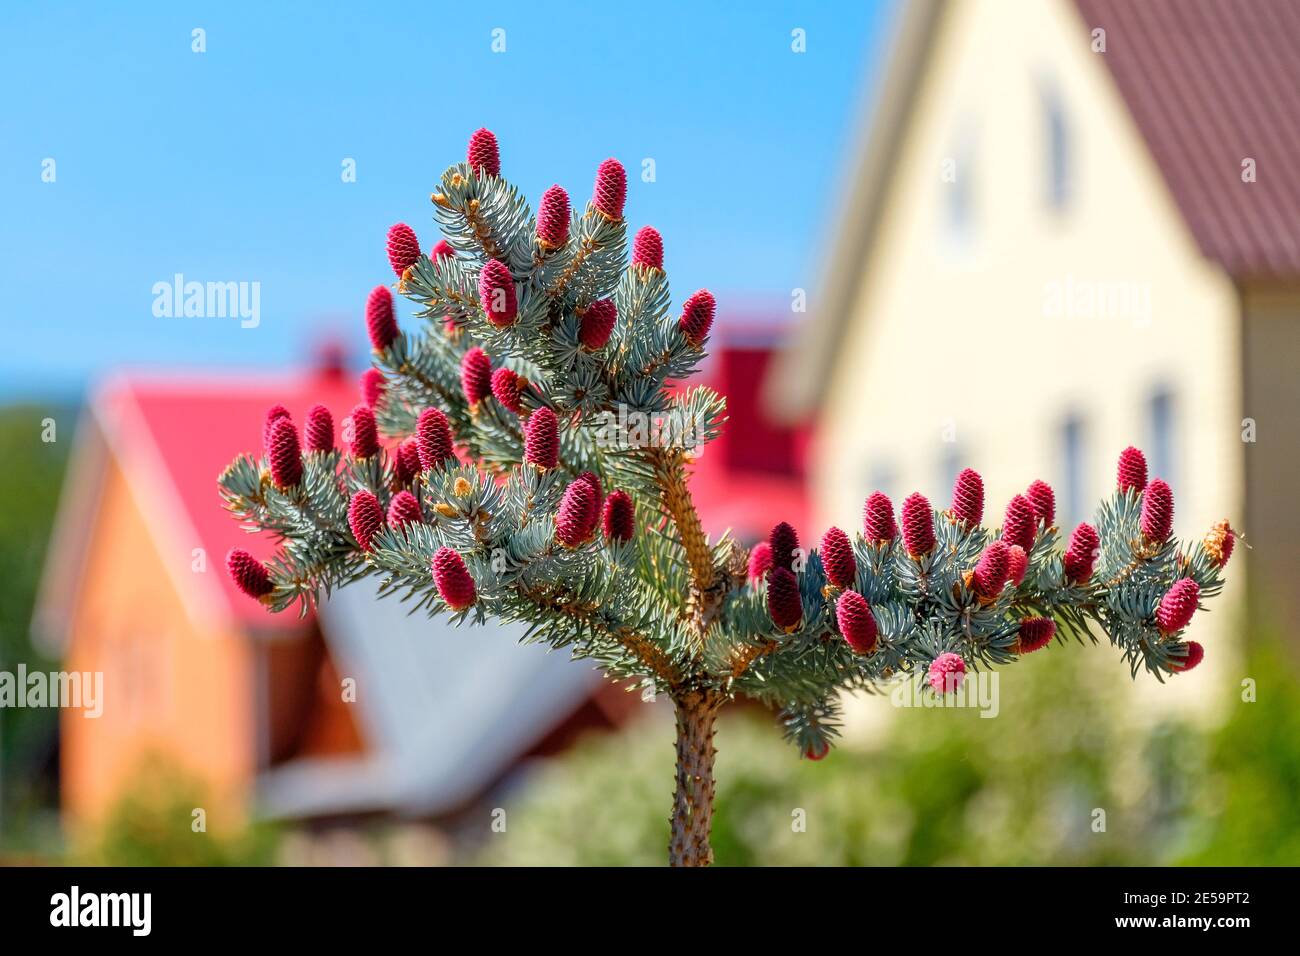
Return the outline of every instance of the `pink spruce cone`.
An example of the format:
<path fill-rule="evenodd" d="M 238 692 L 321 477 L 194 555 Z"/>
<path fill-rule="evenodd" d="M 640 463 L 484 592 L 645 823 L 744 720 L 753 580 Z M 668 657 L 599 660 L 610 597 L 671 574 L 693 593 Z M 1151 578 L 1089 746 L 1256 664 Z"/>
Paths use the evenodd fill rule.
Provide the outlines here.
<path fill-rule="evenodd" d="M 445 239 L 440 239 L 430 251 L 430 259 L 436 262 L 444 258 L 454 257 L 455 251 Z"/>
<path fill-rule="evenodd" d="M 657 230 L 649 226 L 645 226 L 636 233 L 633 244 L 632 265 L 658 270 L 662 270 L 664 253 L 662 239 Z"/>
<path fill-rule="evenodd" d="M 831 527 L 825 533 L 821 541 L 821 558 L 827 580 L 834 586 L 841 589 L 852 587 L 856 579 L 856 563 L 851 541 L 844 531 L 836 527 Z"/>
<path fill-rule="evenodd" d="M 690 296 L 685 303 L 679 322 L 679 329 L 688 341 L 694 346 L 698 348 L 707 337 L 715 317 L 716 305 L 713 295 L 707 290 L 702 289 Z"/>
<path fill-rule="evenodd" d="M 1145 488 L 1147 481 L 1147 463 L 1145 457 L 1141 451 L 1135 447 L 1129 446 L 1121 452 L 1118 460 L 1117 473 L 1117 483 L 1120 491 L 1127 492 L 1132 490 L 1141 491 Z"/>
<path fill-rule="evenodd" d="M 949 652 L 940 655 L 933 661 L 928 669 L 927 676 L 928 683 L 938 693 L 952 693 L 959 689 L 963 681 L 966 670 L 966 666 L 963 659 L 957 654 Z"/>
<path fill-rule="evenodd" d="M 558 421 L 554 412 L 548 407 L 544 406 L 539 408 L 530 415 L 524 426 L 525 461 L 542 470 L 549 470 L 557 467 L 559 450 Z"/>
<path fill-rule="evenodd" d="M 1019 545 L 1013 545 L 1008 548 L 1008 580 L 1013 587 L 1018 587 L 1023 581 L 1028 568 L 1028 558 L 1024 550 Z"/>
<path fill-rule="evenodd" d="M 381 351 L 386 350 L 399 335 L 399 328 L 395 318 L 393 298 L 388 286 L 378 285 L 370 293 L 367 299 L 365 312 L 366 324 L 370 341 L 374 350 Z"/>
<path fill-rule="evenodd" d="M 554 185 L 544 192 L 538 211 L 536 232 L 540 245 L 547 250 L 552 250 L 564 245 L 568 238 L 570 226 L 570 207 L 569 198 L 566 191 L 558 185 Z"/>
<path fill-rule="evenodd" d="M 359 459 L 372 457 L 378 454 L 380 449 L 377 426 L 373 411 L 368 405 L 360 404 L 352 409 L 350 416 L 352 435 L 350 447 L 352 456 Z"/>
<path fill-rule="evenodd" d="M 301 451 L 297 432 L 290 417 L 277 418 L 272 427 L 269 454 L 270 469 L 273 481 L 278 488 L 285 489 L 295 487 L 300 484 L 303 473 Z"/>
<path fill-rule="evenodd" d="M 495 135 L 485 128 L 480 128 L 473 133 L 468 143 L 467 162 L 476 174 L 498 177 L 500 173 L 500 165 L 499 148 Z"/>
<path fill-rule="evenodd" d="M 892 541 L 897 535 L 897 528 L 891 500 L 883 492 L 876 491 L 869 496 L 864 505 L 864 527 L 866 538 L 873 544 Z"/>
<path fill-rule="evenodd" d="M 984 506 L 984 483 L 979 473 L 970 468 L 966 468 L 957 477 L 954 484 L 952 503 L 950 510 L 952 517 L 961 522 L 969 529 L 978 526 L 982 521 Z"/>
<path fill-rule="evenodd" d="M 479 292 L 481 304 L 490 323 L 499 328 L 509 327 L 515 322 L 517 315 L 517 303 L 516 292 L 512 276 L 507 266 L 498 259 L 491 259 L 484 266 L 480 274 L 479 285 Z"/>
<path fill-rule="evenodd" d="M 600 479 L 594 472 L 586 471 L 577 476 L 575 480 L 587 483 L 592 491 L 594 506 L 592 516 L 593 528 L 598 521 L 601 507 L 604 501 L 604 491 Z"/>
<path fill-rule="evenodd" d="M 756 543 L 750 551 L 748 563 L 748 576 L 750 580 L 756 582 L 763 579 L 772 566 L 772 550 L 770 544 L 764 541 Z"/>
<path fill-rule="evenodd" d="M 605 537 L 612 541 L 630 541 L 635 533 L 635 517 L 634 504 L 631 498 L 624 490 L 614 490 L 605 500 L 602 518 L 602 526 Z"/>
<path fill-rule="evenodd" d="M 592 537 L 596 523 L 594 517 L 597 508 L 591 486 L 588 482 L 578 479 L 568 485 L 561 500 L 555 522 L 557 540 L 567 548 L 578 548 Z"/>
<path fill-rule="evenodd" d="M 228 553 L 226 560 L 227 571 L 232 580 L 243 593 L 254 598 L 261 598 L 271 593 L 274 589 L 274 584 L 265 565 L 258 561 L 246 550 L 235 548 Z"/>
<path fill-rule="evenodd" d="M 476 600 L 476 590 L 475 583 L 460 555 L 450 547 L 442 546 L 436 552 L 431 562 L 433 578 L 440 596 L 452 611 L 460 611 L 473 605 Z"/>
<path fill-rule="evenodd" d="M 774 623 L 784 631 L 790 632 L 797 628 L 802 619 L 802 607 L 798 581 L 794 573 L 788 568 L 776 566 L 769 570 L 767 600 L 769 614 Z"/>
<path fill-rule="evenodd" d="M 409 267 L 419 260 L 422 255 L 417 237 L 413 230 L 404 223 L 398 223 L 389 228 L 387 240 L 387 252 L 390 264 L 399 279 Z"/>
<path fill-rule="evenodd" d="M 902 508 L 903 541 L 908 554 L 916 560 L 930 553 L 935 545 L 932 509 L 929 501 L 925 496 L 918 492 L 909 496 L 904 502 Z"/>
<path fill-rule="evenodd" d="M 1204 659 L 1204 648 L 1199 642 L 1190 641 L 1185 643 L 1186 651 L 1186 656 L 1180 660 L 1176 658 L 1170 661 L 1170 668 L 1176 672 L 1185 672 L 1193 669 Z"/>
<path fill-rule="evenodd" d="M 332 416 L 328 409 L 324 405 L 316 404 L 308 412 L 304 432 L 305 442 L 308 452 L 328 452 L 334 449 L 335 434 Z"/>
<path fill-rule="evenodd" d="M 1168 484 L 1161 479 L 1153 479 L 1143 491 L 1140 524 L 1143 536 L 1152 542 L 1163 542 L 1171 535 L 1174 510 L 1172 490 Z"/>
<path fill-rule="evenodd" d="M 773 566 L 788 569 L 792 569 L 800 547 L 798 535 L 794 528 L 788 523 L 783 521 L 774 526 L 769 535 L 769 543 L 771 550 Z"/>
<path fill-rule="evenodd" d="M 1018 545 L 1028 554 L 1032 549 L 1037 529 L 1037 518 L 1032 503 L 1024 495 L 1016 495 L 1009 502 L 1005 513 L 1001 540 L 1008 545 Z"/>
<path fill-rule="evenodd" d="M 269 454 L 271 447 L 272 430 L 275 424 L 280 418 L 291 419 L 290 412 L 282 405 L 277 404 L 269 408 L 264 419 L 262 438 L 263 438 L 263 449 Z"/>
<path fill-rule="evenodd" d="M 522 411 L 521 397 L 521 386 L 519 376 L 508 368 L 500 368 L 493 372 L 491 380 L 491 390 L 493 395 L 503 407 L 517 414 Z"/>
<path fill-rule="evenodd" d="M 1012 648 L 1016 653 L 1023 654 L 1031 653 L 1044 647 L 1054 639 L 1057 624 L 1050 618 L 1036 617 L 1022 619 L 1016 644 Z"/>
<path fill-rule="evenodd" d="M 1029 500 L 1037 519 L 1046 528 L 1053 527 L 1055 519 L 1055 497 L 1054 492 L 1050 485 L 1043 481 L 1035 479 L 1029 486 L 1025 493 L 1025 497 Z"/>
<path fill-rule="evenodd" d="M 379 369 L 372 367 L 365 370 L 360 379 L 360 390 L 362 398 L 365 404 L 372 409 L 378 406 L 387 387 L 387 379 Z"/>
<path fill-rule="evenodd" d="M 876 649 L 878 632 L 876 623 L 867 600 L 856 591 L 845 590 L 836 603 L 836 616 L 840 632 L 852 649 L 859 654 L 868 654 Z"/>
<path fill-rule="evenodd" d="M 583 347 L 592 351 L 600 349 L 608 342 L 617 318 L 616 307 L 612 299 L 599 299 L 591 303 L 581 315 L 579 333 L 579 338 Z"/>
<path fill-rule="evenodd" d="M 390 527 L 399 530 L 410 524 L 423 523 L 423 516 L 418 500 L 410 491 L 402 490 L 392 497 L 389 506 L 387 520 Z"/>
<path fill-rule="evenodd" d="M 1155 617 L 1158 629 L 1164 634 L 1180 631 L 1189 624 L 1197 608 L 1200 590 L 1195 581 L 1190 578 L 1181 578 L 1174 583 L 1161 599 Z"/>
<path fill-rule="evenodd" d="M 394 483 L 396 487 L 406 487 L 423 471 L 419 458 L 417 438 L 409 437 L 398 446 L 394 456 Z"/>
<path fill-rule="evenodd" d="M 824 741 L 820 741 L 810 744 L 803 752 L 803 757 L 811 761 L 820 761 L 826 757 L 830 751 L 830 745 Z"/>
<path fill-rule="evenodd" d="M 1009 548 L 1003 541 L 998 540 L 991 543 L 982 554 L 972 574 L 971 586 L 976 595 L 985 600 L 993 600 L 1000 594 L 1008 578 L 1009 570 Z"/>
<path fill-rule="evenodd" d="M 1223 568 L 1229 561 L 1234 551 L 1237 534 L 1226 518 L 1216 523 L 1204 539 L 1203 545 L 1206 552 L 1218 567 Z"/>
<path fill-rule="evenodd" d="M 492 376 L 491 360 L 482 348 L 475 346 L 466 351 L 461 360 L 461 378 L 464 395 L 469 405 L 476 405 L 491 394 Z"/>
<path fill-rule="evenodd" d="M 418 456 L 422 471 L 438 468 L 445 462 L 455 460 L 453 436 L 450 424 L 446 416 L 440 409 L 431 407 L 421 412 L 417 422 L 416 433 Z"/>
<path fill-rule="evenodd" d="M 348 523 L 353 535 L 361 549 L 367 552 L 371 550 L 373 538 L 385 528 L 384 513 L 378 500 L 372 492 L 363 489 L 357 492 L 350 501 L 348 511 Z"/>
<path fill-rule="evenodd" d="M 1081 584 L 1087 583 L 1092 574 L 1098 554 L 1100 540 L 1097 531 L 1090 524 L 1080 523 L 1071 536 L 1068 547 L 1063 556 L 1063 564 L 1066 577 L 1071 581 Z"/>
<path fill-rule="evenodd" d="M 600 164 L 596 177 L 592 201 L 597 211 L 610 220 L 618 220 L 622 218 L 626 199 L 627 187 L 626 173 L 623 166 L 616 159 L 608 158 Z"/>

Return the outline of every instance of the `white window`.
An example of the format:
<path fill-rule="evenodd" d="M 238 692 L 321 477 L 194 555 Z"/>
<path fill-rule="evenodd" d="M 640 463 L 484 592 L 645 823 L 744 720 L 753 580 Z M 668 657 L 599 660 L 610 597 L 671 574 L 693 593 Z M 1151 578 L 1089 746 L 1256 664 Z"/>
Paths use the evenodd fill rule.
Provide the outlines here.
<path fill-rule="evenodd" d="M 1045 172 L 1045 196 L 1048 207 L 1057 212 L 1062 211 L 1068 204 L 1072 188 L 1071 151 L 1070 131 L 1062 97 L 1054 84 L 1044 83 L 1041 87 L 1041 97 L 1046 151 Z"/>
<path fill-rule="evenodd" d="M 1174 398 L 1171 390 L 1161 386 L 1153 392 L 1148 401 L 1148 443 L 1150 476 L 1161 478 L 1177 488 L 1174 476 L 1175 450 L 1174 419 Z"/>
<path fill-rule="evenodd" d="M 1061 464 L 1060 495 L 1058 501 L 1060 513 L 1058 523 L 1067 537 L 1077 524 L 1088 519 L 1086 513 L 1086 463 L 1084 427 L 1082 419 L 1078 415 L 1070 414 L 1061 423 L 1059 437 Z"/>

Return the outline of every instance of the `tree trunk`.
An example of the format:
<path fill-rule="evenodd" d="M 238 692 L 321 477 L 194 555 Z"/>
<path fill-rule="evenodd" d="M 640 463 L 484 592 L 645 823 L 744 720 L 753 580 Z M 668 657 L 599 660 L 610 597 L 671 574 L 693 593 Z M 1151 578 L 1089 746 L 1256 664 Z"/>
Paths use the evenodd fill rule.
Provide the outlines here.
<path fill-rule="evenodd" d="M 722 699 L 708 691 L 687 691 L 674 696 L 676 719 L 676 783 L 669 849 L 670 865 L 675 866 L 706 866 L 712 863 L 712 850 L 709 842 L 714 796 L 713 764 L 716 753 L 713 744 L 714 720 Z"/>

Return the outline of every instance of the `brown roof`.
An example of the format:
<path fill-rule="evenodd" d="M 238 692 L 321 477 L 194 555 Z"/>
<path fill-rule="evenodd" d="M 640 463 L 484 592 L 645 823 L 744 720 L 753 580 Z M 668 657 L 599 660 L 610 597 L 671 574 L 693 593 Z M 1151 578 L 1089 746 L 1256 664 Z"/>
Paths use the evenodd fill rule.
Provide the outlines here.
<path fill-rule="evenodd" d="M 1289 0 L 1075 0 L 1088 29 L 1105 28 L 1106 48 L 1103 57 L 1202 252 L 1236 278 L 1279 278 L 1300 276 L 1300 2 Z M 1244 159 L 1254 159 L 1256 182 L 1242 182 Z"/>

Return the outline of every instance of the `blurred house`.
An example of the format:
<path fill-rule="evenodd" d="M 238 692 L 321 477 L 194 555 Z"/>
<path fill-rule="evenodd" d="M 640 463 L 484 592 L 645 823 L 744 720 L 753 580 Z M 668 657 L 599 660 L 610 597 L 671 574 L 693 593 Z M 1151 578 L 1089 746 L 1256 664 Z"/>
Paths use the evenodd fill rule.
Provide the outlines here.
<path fill-rule="evenodd" d="M 1266 607 L 1300 622 L 1296 581 L 1300 512 L 1292 489 L 1300 445 L 1300 176 L 1300 8 L 1285 0 L 1230 5 L 1166 0 L 1052 0 L 1040 3 L 922 0 L 906 4 L 842 201 L 812 322 L 783 355 L 768 386 L 773 413 L 816 419 L 808 466 L 818 522 L 857 526 L 864 497 L 876 487 L 898 499 L 917 489 L 946 506 L 956 472 L 969 464 L 986 475 L 989 522 L 998 524 L 1005 501 L 1039 476 L 1057 489 L 1059 523 L 1067 535 L 1113 487 L 1115 456 L 1129 443 L 1145 448 L 1153 477 L 1165 477 L 1176 490 L 1176 533 L 1198 540 L 1217 519 L 1229 517 L 1250 543 L 1249 568 Z M 1194 695 L 1231 671 L 1247 553 L 1239 548 L 1224 601 L 1196 627 L 1209 652 L 1201 671 L 1177 682 Z"/>
<path fill-rule="evenodd" d="M 337 366 L 292 376 L 255 377 L 215 373 L 118 376 L 91 394 L 77 437 L 33 625 L 35 637 L 71 670 L 104 673 L 103 715 L 93 720 L 72 709 L 61 713 L 61 799 L 68 824 L 94 824 L 132 786 L 145 762 L 160 755 L 203 783 L 213 795 L 209 813 L 240 820 L 249 814 L 291 820 L 345 820 L 365 815 L 431 819 L 465 807 L 503 781 L 527 758 L 560 750 L 586 729 L 615 727 L 639 706 L 639 698 L 602 680 L 591 666 L 537 645 L 517 646 L 523 627 L 452 628 L 444 620 L 410 615 L 401 601 L 377 601 L 372 580 L 341 589 L 313 615 L 272 614 L 237 591 L 224 570 L 224 555 L 235 544 L 269 557 L 272 541 L 245 534 L 221 505 L 215 478 L 238 453 L 258 450 L 265 410 L 280 402 L 299 420 L 319 401 L 341 422 L 359 396 Z M 749 514 L 803 509 L 793 430 L 766 422 L 756 399 L 758 375 L 772 353 L 773 336 L 749 331 L 731 348 L 722 326 L 709 380 L 733 396 L 730 436 L 702 456 L 693 482 L 706 526 L 715 536 L 734 518 L 746 518 L 737 533 L 756 538 L 764 525 Z"/>

